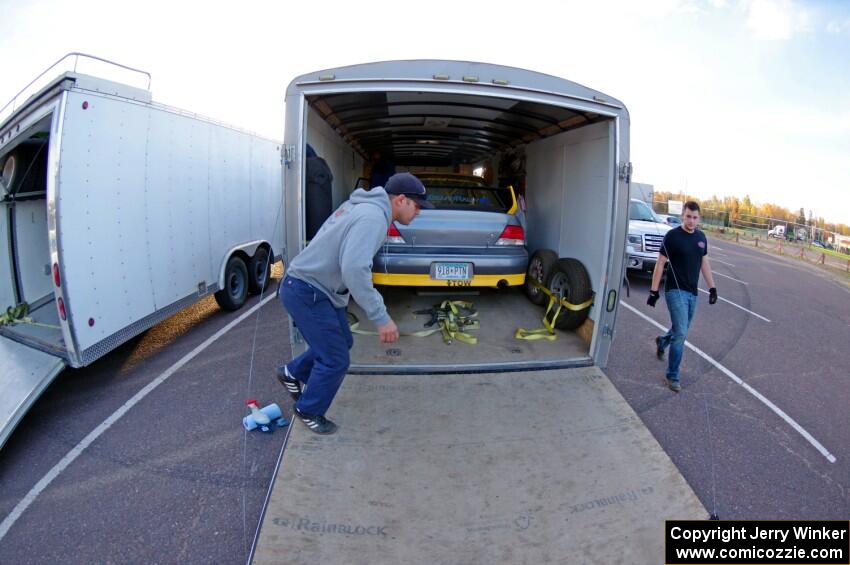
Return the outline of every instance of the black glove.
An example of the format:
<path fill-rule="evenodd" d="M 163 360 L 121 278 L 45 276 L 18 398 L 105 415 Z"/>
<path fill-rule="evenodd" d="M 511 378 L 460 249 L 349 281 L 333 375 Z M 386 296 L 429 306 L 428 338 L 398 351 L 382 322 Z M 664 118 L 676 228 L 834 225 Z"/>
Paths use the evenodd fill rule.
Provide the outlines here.
<path fill-rule="evenodd" d="M 709 304 L 713 304 L 712 305 L 716 303 L 718 298 L 717 291 L 716 287 L 711 287 L 709 290 Z"/>
<path fill-rule="evenodd" d="M 647 304 L 651 307 L 655 307 L 656 303 L 660 297 L 660 295 L 659 291 L 655 291 L 651 290 L 649 292 L 649 296 L 647 300 Z"/>

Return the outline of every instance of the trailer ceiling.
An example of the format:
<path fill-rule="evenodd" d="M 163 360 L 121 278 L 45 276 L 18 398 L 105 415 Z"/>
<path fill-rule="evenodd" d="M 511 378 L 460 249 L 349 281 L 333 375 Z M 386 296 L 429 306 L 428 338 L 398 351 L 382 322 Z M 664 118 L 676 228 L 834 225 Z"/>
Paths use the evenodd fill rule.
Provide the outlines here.
<path fill-rule="evenodd" d="M 376 152 L 402 166 L 445 166 L 476 162 L 499 151 L 606 119 L 596 114 L 576 111 L 561 107 L 530 102 L 465 94 L 422 92 L 356 92 L 307 96 L 308 103 L 353 147 L 367 160 Z"/>

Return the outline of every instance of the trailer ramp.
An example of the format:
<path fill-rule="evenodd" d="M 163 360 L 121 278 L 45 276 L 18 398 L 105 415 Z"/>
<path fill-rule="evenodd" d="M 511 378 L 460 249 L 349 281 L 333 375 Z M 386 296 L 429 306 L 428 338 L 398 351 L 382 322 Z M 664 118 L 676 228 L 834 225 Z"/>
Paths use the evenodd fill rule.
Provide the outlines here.
<path fill-rule="evenodd" d="M 253 563 L 393 564 L 404 563 L 663 563 L 663 519 L 706 519 L 707 512 L 663 450 L 600 369 L 589 367 L 542 371 L 454 375 L 348 375 L 328 415 L 342 427 L 334 436 L 317 436 L 296 421 L 269 497 L 253 554 Z"/>
<path fill-rule="evenodd" d="M 26 412 L 58 374 L 66 367 L 66 362 L 62 359 L 14 341 L 4 336 L 0 336 L 0 427 L 0 447 L 2 447 Z"/>

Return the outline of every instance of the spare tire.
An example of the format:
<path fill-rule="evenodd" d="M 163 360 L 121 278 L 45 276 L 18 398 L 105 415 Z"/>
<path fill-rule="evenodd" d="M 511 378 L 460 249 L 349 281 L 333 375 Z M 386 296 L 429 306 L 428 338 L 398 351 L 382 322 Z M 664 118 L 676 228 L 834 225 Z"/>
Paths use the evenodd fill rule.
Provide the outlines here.
<path fill-rule="evenodd" d="M 532 281 L 536 282 L 545 287 L 548 287 L 549 280 L 558 260 L 558 256 L 554 251 L 547 249 L 540 249 L 535 251 L 528 263 L 525 284 L 525 291 L 527 296 L 532 303 L 539 305 L 546 305 L 549 299 L 547 295 L 533 285 Z"/>
<path fill-rule="evenodd" d="M 579 260 L 572 258 L 564 258 L 558 260 L 551 274 L 547 287 L 555 295 L 566 300 L 572 304 L 581 304 L 592 298 L 592 287 L 588 272 Z M 590 305 L 577 312 L 563 307 L 554 323 L 556 328 L 566 330 L 573 330 L 582 324 L 589 314 Z"/>

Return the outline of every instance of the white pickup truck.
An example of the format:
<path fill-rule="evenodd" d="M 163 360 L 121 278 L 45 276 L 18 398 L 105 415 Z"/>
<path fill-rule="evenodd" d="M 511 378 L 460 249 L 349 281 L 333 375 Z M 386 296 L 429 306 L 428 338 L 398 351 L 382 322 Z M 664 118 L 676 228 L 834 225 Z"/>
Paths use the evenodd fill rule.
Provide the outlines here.
<path fill-rule="evenodd" d="M 771 228 L 768 232 L 768 238 L 773 237 L 779 239 L 785 239 L 786 230 L 786 225 L 778 225 Z"/>
<path fill-rule="evenodd" d="M 652 272 L 657 261 L 657 257 L 665 235 L 672 227 L 660 219 L 645 202 L 637 199 L 631 199 L 629 209 L 629 221 L 626 245 L 627 261 L 627 269 L 635 271 Z"/>

